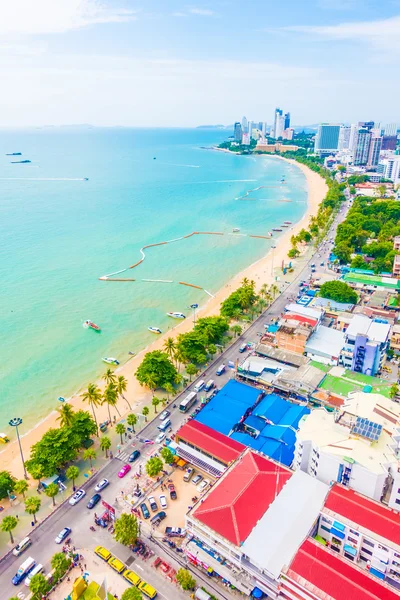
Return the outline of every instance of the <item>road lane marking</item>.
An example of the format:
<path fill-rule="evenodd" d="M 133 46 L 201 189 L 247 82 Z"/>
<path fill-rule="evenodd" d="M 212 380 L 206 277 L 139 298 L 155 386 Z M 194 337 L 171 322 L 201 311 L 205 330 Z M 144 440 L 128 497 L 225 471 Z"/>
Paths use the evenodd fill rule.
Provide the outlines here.
<path fill-rule="evenodd" d="M 141 570 L 142 571 L 144 571 L 143 567 L 138 564 L 137 563 L 136 568 L 137 568 Z"/>

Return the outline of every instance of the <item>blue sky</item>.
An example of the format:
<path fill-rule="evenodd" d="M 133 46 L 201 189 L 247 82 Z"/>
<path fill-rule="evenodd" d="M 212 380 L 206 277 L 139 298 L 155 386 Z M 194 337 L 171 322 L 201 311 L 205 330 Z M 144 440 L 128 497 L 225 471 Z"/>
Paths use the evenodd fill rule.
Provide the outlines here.
<path fill-rule="evenodd" d="M 186 2 L 181 0 L 0 0 L 0 126 L 88 123 L 99 125 L 156 126 L 192 126 L 208 123 L 230 123 L 246 114 L 248 118 L 271 122 L 275 105 L 290 111 L 294 124 L 307 124 L 322 121 L 352 121 L 373 119 L 383 123 L 399 121 L 400 69 L 400 0 L 219 0 Z"/>

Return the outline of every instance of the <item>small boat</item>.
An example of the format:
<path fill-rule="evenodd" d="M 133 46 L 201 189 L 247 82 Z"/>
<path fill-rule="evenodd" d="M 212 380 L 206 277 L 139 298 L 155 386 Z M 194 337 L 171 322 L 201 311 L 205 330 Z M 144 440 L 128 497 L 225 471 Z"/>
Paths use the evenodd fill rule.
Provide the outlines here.
<path fill-rule="evenodd" d="M 15 152 L 11 153 L 7 153 L 6 156 L 20 156 L 23 154 L 20 152 Z"/>
<path fill-rule="evenodd" d="M 128 354 L 132 356 L 136 356 L 136 353 L 132 351 L 129 351 Z"/>
<path fill-rule="evenodd" d="M 183 313 L 179 312 L 168 312 L 167 315 L 168 316 L 175 319 L 185 319 L 186 317 Z"/>
<path fill-rule="evenodd" d="M 93 322 L 90 320 L 86 320 L 83 325 L 84 328 L 89 328 L 99 332 L 101 331 L 101 328 Z"/>
<path fill-rule="evenodd" d="M 290 226 L 287 224 L 282 224 L 281 227 L 285 227 L 286 228 Z"/>
<path fill-rule="evenodd" d="M 108 364 L 117 365 L 119 365 L 120 364 L 118 360 L 116 358 L 112 357 L 104 357 L 103 356 L 102 361 Z"/>
<path fill-rule="evenodd" d="M 86 177 L 85 176 L 84 181 L 88 181 L 89 179 L 90 178 Z"/>
<path fill-rule="evenodd" d="M 290 221 L 283 221 L 285 222 L 283 223 L 289 225 L 293 223 Z"/>
<path fill-rule="evenodd" d="M 156 334 L 160 334 L 162 333 L 161 329 L 157 328 L 158 327 L 153 327 L 149 326 L 148 329 L 151 332 Z"/>
<path fill-rule="evenodd" d="M 66 400 L 64 397 L 59 396 L 57 399 L 59 401 L 63 403 L 67 401 Z"/>
<path fill-rule="evenodd" d="M 233 230 L 231 231 L 236 232 L 240 232 L 240 228 L 233 228 Z"/>
<path fill-rule="evenodd" d="M 281 179 L 281 183 L 286 183 L 284 175 Z"/>
<path fill-rule="evenodd" d="M 271 230 L 270 232 L 269 230 L 268 235 L 272 237 L 273 236 L 273 232 Z"/>
<path fill-rule="evenodd" d="M 153 157 L 153 160 L 156 160 L 156 157 Z"/>
<path fill-rule="evenodd" d="M 280 228 L 273 228 L 272 231 L 276 232 L 280 232 L 283 230 Z"/>
<path fill-rule="evenodd" d="M 22 164 L 31 163 L 31 161 L 29 160 L 22 160 L 18 161 L 10 161 L 12 165 L 13 164 Z"/>
<path fill-rule="evenodd" d="M 2 433 L 0 433 L 0 443 L 1 443 L 5 444 L 10 442 L 10 440 L 6 434 Z"/>

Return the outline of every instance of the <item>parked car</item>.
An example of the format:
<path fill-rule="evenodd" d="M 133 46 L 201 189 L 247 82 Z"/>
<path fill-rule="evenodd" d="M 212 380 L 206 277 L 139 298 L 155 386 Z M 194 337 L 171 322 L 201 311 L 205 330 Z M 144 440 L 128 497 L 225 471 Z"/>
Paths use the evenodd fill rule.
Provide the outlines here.
<path fill-rule="evenodd" d="M 153 511 L 154 512 L 158 510 L 158 507 L 154 497 L 153 496 L 149 496 L 148 499 L 150 506 Z"/>
<path fill-rule="evenodd" d="M 185 537 L 186 533 L 186 529 L 183 529 L 179 527 L 166 527 L 165 532 L 165 534 L 169 537 Z"/>
<path fill-rule="evenodd" d="M 184 476 L 183 479 L 185 482 L 189 482 L 191 478 L 194 474 L 194 468 L 192 467 L 188 467 L 190 468 L 187 468 Z"/>
<path fill-rule="evenodd" d="M 121 478 L 122 478 L 131 470 L 131 466 L 129 464 L 125 464 L 120 470 L 118 473 L 118 477 Z"/>
<path fill-rule="evenodd" d="M 87 504 L 87 508 L 90 509 L 94 508 L 94 506 L 96 506 L 101 499 L 101 495 L 98 493 L 94 494 Z"/>
<path fill-rule="evenodd" d="M 150 513 L 146 504 L 147 503 L 143 503 L 139 505 L 144 519 L 148 519 L 150 517 Z"/>
<path fill-rule="evenodd" d="M 210 481 L 206 479 L 202 479 L 204 480 L 199 484 L 198 488 L 197 488 L 199 492 L 203 492 L 207 487 L 210 483 Z"/>
<path fill-rule="evenodd" d="M 70 498 L 69 503 L 72 506 L 78 503 L 86 494 L 85 490 L 81 489 L 80 489 L 75 492 L 75 494 Z"/>
<path fill-rule="evenodd" d="M 97 492 L 102 490 L 109 485 L 109 481 L 105 478 L 104 477 L 95 487 L 95 491 L 97 491 Z"/>
<path fill-rule="evenodd" d="M 173 500 L 177 499 L 177 494 L 175 488 L 173 484 L 169 484 L 168 486 L 170 497 Z"/>
<path fill-rule="evenodd" d="M 65 527 L 65 528 L 61 530 L 57 537 L 56 536 L 55 541 L 57 544 L 61 544 L 70 534 L 72 530 L 68 527 Z"/>
<path fill-rule="evenodd" d="M 135 461 L 136 460 L 140 457 L 140 451 L 138 450 L 134 450 L 130 455 L 128 458 L 128 460 L 130 463 Z"/>
<path fill-rule="evenodd" d="M 151 518 L 151 524 L 154 525 L 158 525 L 161 521 L 165 519 L 167 515 L 166 515 L 165 511 L 161 511 L 159 512 Z"/>
<path fill-rule="evenodd" d="M 163 509 L 167 508 L 167 503 L 166 496 L 164 495 L 160 495 L 159 497 L 160 505 Z"/>
<path fill-rule="evenodd" d="M 195 486 L 196 485 L 203 479 L 202 475 L 198 474 L 193 477 L 192 482 Z"/>

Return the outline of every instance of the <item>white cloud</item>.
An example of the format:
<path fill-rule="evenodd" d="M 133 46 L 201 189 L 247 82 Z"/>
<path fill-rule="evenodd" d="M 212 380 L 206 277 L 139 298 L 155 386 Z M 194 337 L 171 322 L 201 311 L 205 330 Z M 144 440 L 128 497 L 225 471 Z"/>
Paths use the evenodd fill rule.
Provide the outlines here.
<path fill-rule="evenodd" d="M 305 33 L 321 37 L 328 40 L 353 40 L 359 42 L 367 42 L 379 46 L 390 49 L 400 48 L 400 16 L 396 16 L 387 19 L 372 21 L 346 22 L 338 25 L 320 26 L 290 26 L 283 28 L 284 31 Z"/>
<path fill-rule="evenodd" d="M 191 14 L 202 16 L 212 16 L 216 13 L 213 10 L 200 8 L 196 7 L 189 8 L 189 10 Z"/>
<path fill-rule="evenodd" d="M 114 23 L 130 21 L 136 18 L 136 11 L 113 7 L 108 7 L 100 0 L 0 0 L 0 35 L 9 35 L 22 34 L 29 35 L 62 33 L 95 24 Z"/>

